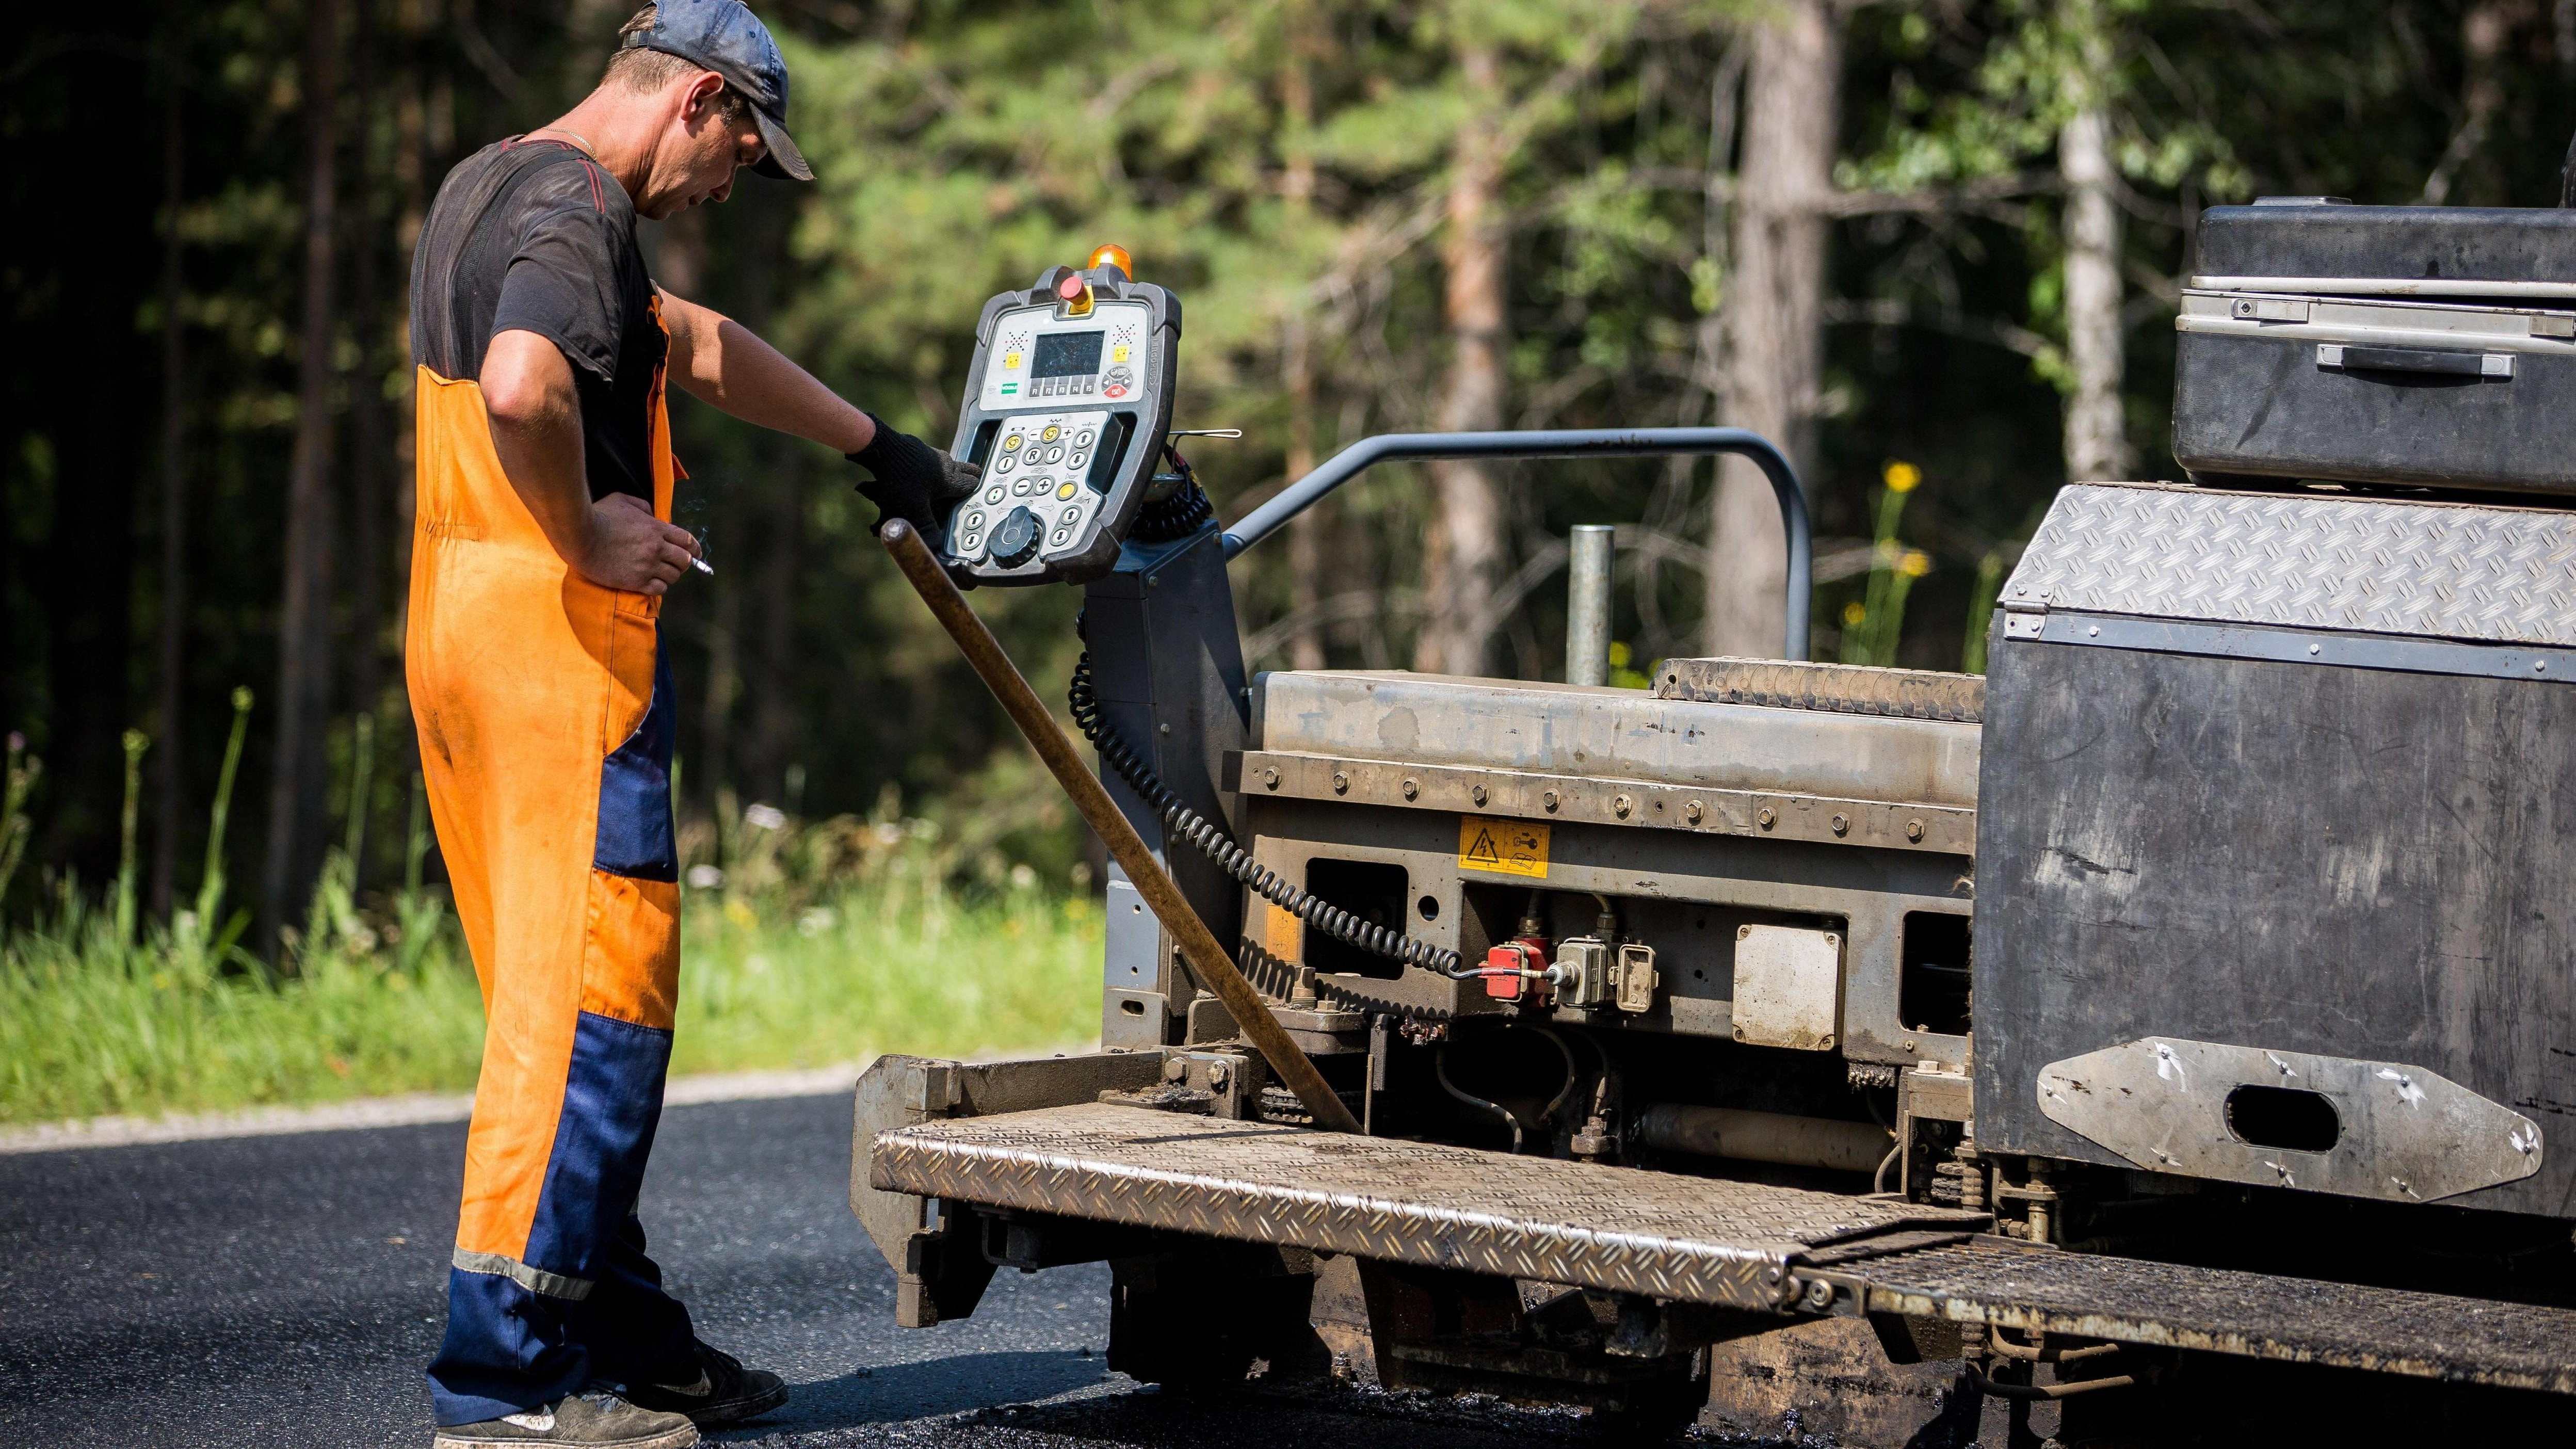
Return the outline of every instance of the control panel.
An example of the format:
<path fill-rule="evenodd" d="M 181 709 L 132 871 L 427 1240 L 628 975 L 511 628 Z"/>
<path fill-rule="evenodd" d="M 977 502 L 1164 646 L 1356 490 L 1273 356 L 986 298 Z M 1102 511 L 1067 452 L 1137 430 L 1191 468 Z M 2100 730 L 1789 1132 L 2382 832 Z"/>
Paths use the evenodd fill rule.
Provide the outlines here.
<path fill-rule="evenodd" d="M 1084 581 L 1107 574 L 1146 499 L 1169 422 L 1180 317 L 1179 301 L 1163 288 L 1132 281 L 1124 252 L 1104 246 L 1086 269 L 1052 267 L 1030 290 L 1001 293 L 985 304 L 953 452 L 983 469 L 982 486 L 949 519 L 947 550 L 951 571 L 977 583 L 1008 585 Z"/>

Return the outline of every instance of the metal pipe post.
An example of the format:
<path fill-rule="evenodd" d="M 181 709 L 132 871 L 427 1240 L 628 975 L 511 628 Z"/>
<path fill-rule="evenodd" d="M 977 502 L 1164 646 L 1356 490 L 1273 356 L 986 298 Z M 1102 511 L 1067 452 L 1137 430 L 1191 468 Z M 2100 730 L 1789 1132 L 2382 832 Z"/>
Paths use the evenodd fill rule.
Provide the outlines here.
<path fill-rule="evenodd" d="M 1098 779 L 1081 760 L 1065 733 L 911 526 L 900 519 L 885 523 L 879 537 L 906 577 L 1010 716 L 1176 943 L 1193 976 L 1223 1003 L 1241 1030 L 1322 1127 L 1357 1134 L 1361 1126 L 1308 1057 L 1285 1033 L 1262 998 L 1241 974 Z"/>
<path fill-rule="evenodd" d="M 1603 685 L 1608 683 L 1614 528 L 1607 525 L 1576 525 L 1570 532 L 1566 683 L 1580 685 Z"/>

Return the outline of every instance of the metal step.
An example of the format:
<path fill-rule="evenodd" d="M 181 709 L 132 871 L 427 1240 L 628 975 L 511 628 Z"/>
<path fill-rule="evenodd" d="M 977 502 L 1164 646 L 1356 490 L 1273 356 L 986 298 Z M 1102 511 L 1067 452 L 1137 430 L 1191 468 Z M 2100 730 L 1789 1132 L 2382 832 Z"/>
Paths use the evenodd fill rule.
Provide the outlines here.
<path fill-rule="evenodd" d="M 877 1135 L 870 1162 L 870 1186 L 929 1197 L 1739 1308 L 1784 1310 L 1798 1291 L 1790 1267 L 1806 1251 L 1908 1230 L 1944 1229 L 1961 1241 L 1986 1225 L 1985 1215 L 1800 1190 L 1098 1104 L 920 1124 Z"/>
<path fill-rule="evenodd" d="M 875 1136 L 868 1182 L 881 1191 L 1782 1314 L 1830 1295 L 1835 1310 L 1889 1313 L 2493 1385 L 2576 1393 L 2576 1311 L 2073 1253 L 1981 1234 L 1986 1216 L 1903 1203 L 1097 1103 L 921 1123 Z"/>
<path fill-rule="evenodd" d="M 2075 1253 L 1985 1236 L 1975 1241 L 1878 1256 L 1852 1266 L 1870 1310 L 2088 1337 L 2560 1393 L 2576 1393 L 2576 1310 Z"/>

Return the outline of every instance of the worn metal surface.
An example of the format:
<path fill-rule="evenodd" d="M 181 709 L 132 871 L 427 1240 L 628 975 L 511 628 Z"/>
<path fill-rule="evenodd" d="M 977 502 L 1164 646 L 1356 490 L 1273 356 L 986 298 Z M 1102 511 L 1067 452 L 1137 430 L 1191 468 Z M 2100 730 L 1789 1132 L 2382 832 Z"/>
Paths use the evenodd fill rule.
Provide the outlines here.
<path fill-rule="evenodd" d="M 1853 1266 L 1871 1310 L 2131 1342 L 2576 1394 L 2576 1311 L 2068 1252 L 1984 1237 L 1974 1242 L 1877 1257 Z"/>
<path fill-rule="evenodd" d="M 1662 785 L 1974 807 L 1979 733 L 1974 725 L 1658 699 L 1635 690 L 1481 680 L 1392 672 L 1280 672 L 1263 675 L 1256 689 L 1255 746 L 1266 751 L 1651 782 Z"/>
<path fill-rule="evenodd" d="M 1750 1044 L 1802 1050 L 1828 1050 L 1836 1043 L 1842 940 L 1839 932 L 1749 924 L 1737 928 L 1733 1007 L 1734 1039 Z"/>
<path fill-rule="evenodd" d="M 1209 820 L 1226 820 L 1230 809 L 1218 783 L 1225 757 L 1244 743 L 1247 704 L 1236 614 L 1219 538 L 1212 526 L 1187 539 L 1159 544 L 1127 543 L 1112 572 L 1085 587 L 1083 634 L 1102 722 L 1137 753 L 1187 806 Z M 1124 1047 L 1152 1047 L 1176 1041 L 1196 991 L 1186 974 L 1170 970 L 1176 941 L 1149 911 L 1115 861 L 1108 864 L 1112 930 L 1104 956 L 1103 1042 Z M 1162 821 L 1113 770 L 1102 770 L 1103 786 L 1218 940 L 1233 940 L 1240 927 L 1241 888 L 1222 868 L 1187 843 L 1169 849 Z"/>
<path fill-rule="evenodd" d="M 1544 877 L 1501 875 L 1461 867 L 1459 815 L 1247 792 L 1246 818 L 1257 861 L 1292 881 L 1306 881 L 1315 862 L 1361 862 L 1402 868 L 1409 934 L 1481 959 L 1486 947 L 1511 935 L 1529 887 L 1544 887 L 1564 908 L 1549 924 L 1552 940 L 1591 929 L 1596 908 L 1581 893 L 1600 892 L 1622 900 L 1623 934 L 1655 947 L 1661 987 L 1647 1013 L 1558 1011 L 1558 1017 L 1616 1029 L 1731 1037 L 1734 957 L 1740 925 L 1764 924 L 1840 930 L 1844 936 L 1840 1052 L 1854 1060 L 1897 1064 L 1968 1059 L 1965 1037 L 1914 1029 L 1900 1018 L 1901 962 L 1910 915 L 1963 917 L 1971 904 L 1966 860 L 1958 855 L 1845 847 L 1756 836 L 1614 828 L 1578 821 L 1553 824 Z M 1400 977 L 1365 980 L 1371 998 L 1451 1015 L 1505 1009 L 1474 983 L 1410 969 Z M 1264 914 L 1253 927 L 1255 950 L 1284 962 L 1305 959 L 1306 935 L 1293 919 Z"/>
<path fill-rule="evenodd" d="M 2576 788 L 2576 691 L 2531 682 L 2080 647 L 2007 638 L 1993 654 L 1975 922 L 1976 1136 L 1986 1150 L 2131 1164 L 2043 1113 L 2037 1080 L 2055 1062 L 2146 1038 L 2257 1044 L 2279 1051 L 2419 1066 L 2558 1132 L 2576 1110 Z M 2457 1205 L 2576 1218 L 2576 1152 L 2551 1152 L 2533 1175 L 2450 1198 Z"/>
<path fill-rule="evenodd" d="M 1401 808 L 1746 836 L 1968 855 L 1974 850 L 1974 808 L 1786 793 L 1682 787 L 1647 779 L 1557 774 L 1301 753 L 1249 751 L 1229 759 L 1226 786 L 1252 796 L 1327 800 Z"/>
<path fill-rule="evenodd" d="M 1666 659 L 1658 668 L 1657 698 L 1854 714 L 1975 723 L 1981 719 L 1984 681 L 1981 676 L 1883 667 L 1727 657 Z"/>
<path fill-rule="evenodd" d="M 2506 643 L 2576 646 L 2576 516 L 2562 511 L 2387 501 L 2338 496 L 2251 494 L 2168 486 L 2086 484 L 2062 489 L 2000 597 L 2006 605 Z"/>
<path fill-rule="evenodd" d="M 2420 1066 L 2171 1038 L 2151 1037 L 2048 1064 L 2036 1081 L 2040 1108 L 2050 1119 L 2150 1170 L 2404 1202 L 2430 1201 L 2531 1176 L 2542 1167 L 2543 1135 L 2534 1121 Z M 2241 1086 L 2312 1093 L 2332 1106 L 2338 1130 L 2331 1148 L 2311 1151 L 2247 1141 L 2245 1123 L 2231 1118 L 2230 1095 Z"/>
<path fill-rule="evenodd" d="M 1742 1308 L 1779 1309 L 1789 1303 L 1791 1259 L 1806 1249 L 1914 1227 L 1972 1228 L 1982 1215 L 1791 1189 L 1397 1141 L 1092 1105 L 917 1126 L 880 1134 L 869 1156 L 869 1179 L 879 1189 L 1227 1238 Z"/>

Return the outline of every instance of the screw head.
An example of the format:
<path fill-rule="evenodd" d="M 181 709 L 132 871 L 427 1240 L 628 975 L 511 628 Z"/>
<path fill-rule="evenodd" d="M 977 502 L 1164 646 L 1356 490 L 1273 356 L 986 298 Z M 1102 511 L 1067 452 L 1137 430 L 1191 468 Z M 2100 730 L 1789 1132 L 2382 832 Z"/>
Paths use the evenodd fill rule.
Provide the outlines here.
<path fill-rule="evenodd" d="M 1337 771 L 1332 778 L 1332 786 L 1336 794 L 1346 794 L 1349 787 L 1349 781 L 1346 773 Z"/>
<path fill-rule="evenodd" d="M 1542 793 L 1542 805 L 1548 812 L 1555 812 L 1559 807 L 1559 798 L 1555 790 L 1549 790 Z"/>
<path fill-rule="evenodd" d="M 1222 1091 L 1226 1086 L 1230 1075 L 1227 1065 L 1222 1062 L 1212 1063 L 1209 1069 L 1208 1078 L 1211 1088 Z"/>
<path fill-rule="evenodd" d="M 1756 814 L 1756 819 L 1759 826 L 1764 829 L 1772 828 L 1776 822 L 1776 812 L 1770 807 L 1765 806 L 1759 809 Z"/>
<path fill-rule="evenodd" d="M 1909 841 L 1920 842 L 1926 834 L 1924 823 L 1920 820 L 1908 820 L 1905 832 Z"/>
<path fill-rule="evenodd" d="M 1833 833 L 1838 837 L 1847 834 L 1849 826 L 1849 820 L 1845 815 L 1837 814 L 1831 818 L 1830 825 Z"/>
<path fill-rule="evenodd" d="M 1806 1286 L 1803 1296 L 1805 1306 L 1815 1311 L 1822 1311 L 1830 1307 L 1835 1295 L 1833 1286 L 1824 1280 L 1811 1280 Z"/>
<path fill-rule="evenodd" d="M 1282 777 L 1278 769 L 1273 767 L 1263 770 L 1263 778 L 1266 787 L 1274 790 L 1278 788 Z"/>
<path fill-rule="evenodd" d="M 1408 800 L 1417 799 L 1419 792 L 1419 783 L 1410 777 L 1402 781 L 1401 788 L 1403 796 Z"/>
<path fill-rule="evenodd" d="M 1633 803 L 1628 795 L 1622 794 L 1614 797 L 1613 804 L 1614 815 L 1625 820 L 1630 814 L 1633 807 Z"/>
<path fill-rule="evenodd" d="M 1471 797 L 1474 803 L 1480 806 L 1486 804 L 1488 799 L 1488 788 L 1480 784 L 1473 787 L 1471 791 Z"/>
<path fill-rule="evenodd" d="M 1685 816 L 1687 821 L 1694 824 L 1699 823 L 1702 818 L 1703 807 L 1701 802 L 1694 800 L 1685 803 Z"/>

